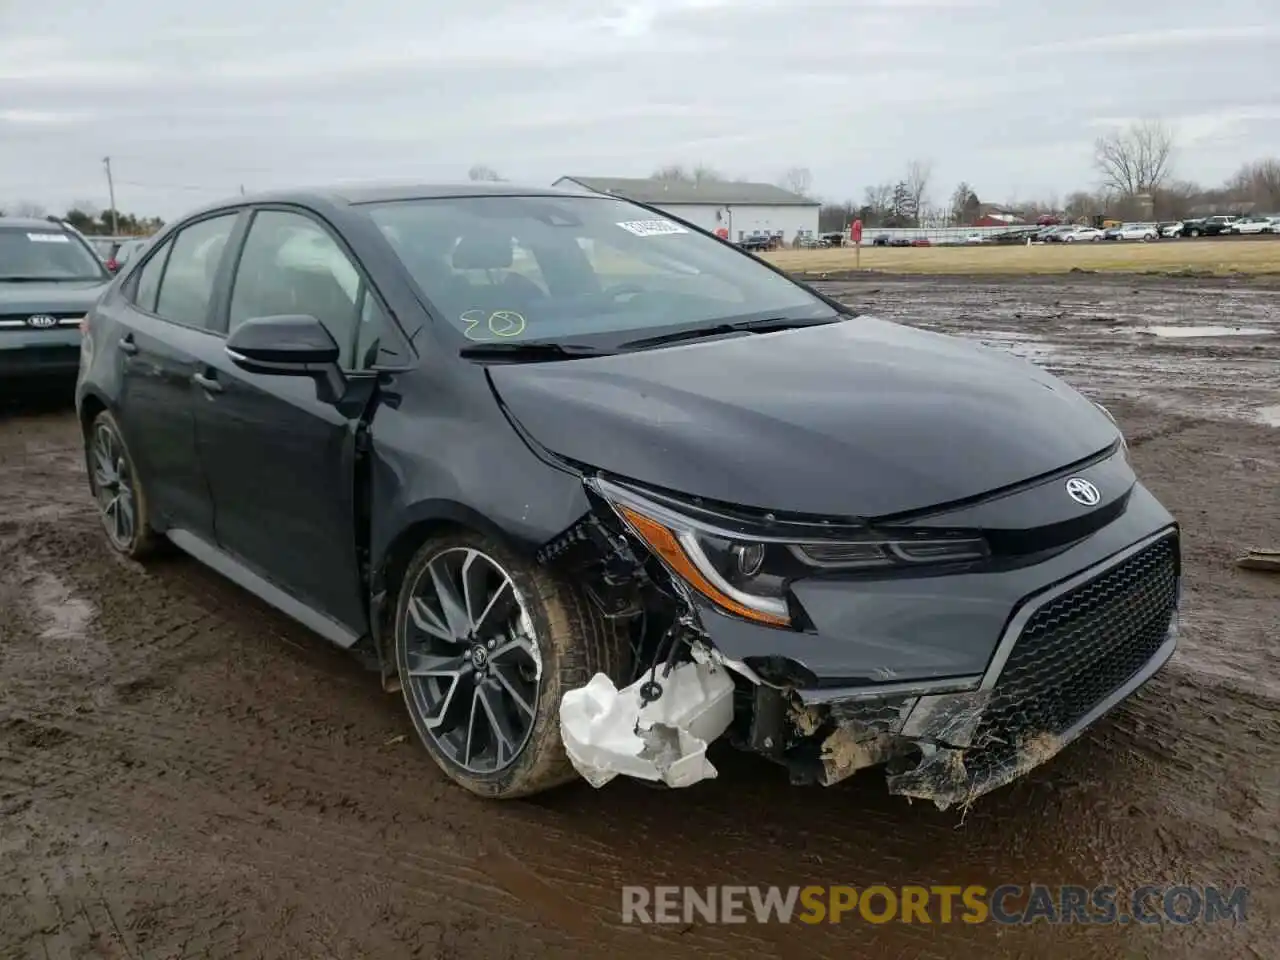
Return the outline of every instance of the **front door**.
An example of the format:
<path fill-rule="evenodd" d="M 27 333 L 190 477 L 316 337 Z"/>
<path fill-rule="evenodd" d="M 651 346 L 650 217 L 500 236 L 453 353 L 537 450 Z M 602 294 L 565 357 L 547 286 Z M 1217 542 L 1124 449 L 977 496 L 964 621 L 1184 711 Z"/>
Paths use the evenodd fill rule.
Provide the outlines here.
<path fill-rule="evenodd" d="M 271 209 L 256 211 L 249 226 L 229 292 L 224 316 L 228 334 L 247 318 L 303 313 L 321 320 L 343 348 L 343 367 L 350 371 L 347 393 L 337 405 L 318 401 L 314 382 L 305 377 L 253 374 L 236 367 L 220 344 L 199 355 L 201 381 L 195 411 L 200 453 L 215 505 L 217 545 L 298 599 L 359 634 L 367 630 L 367 610 L 356 540 L 357 509 L 355 485 L 356 427 L 376 388 L 376 377 L 359 375 L 355 354 L 361 316 L 378 307 L 351 260 L 324 226 L 302 212 Z"/>

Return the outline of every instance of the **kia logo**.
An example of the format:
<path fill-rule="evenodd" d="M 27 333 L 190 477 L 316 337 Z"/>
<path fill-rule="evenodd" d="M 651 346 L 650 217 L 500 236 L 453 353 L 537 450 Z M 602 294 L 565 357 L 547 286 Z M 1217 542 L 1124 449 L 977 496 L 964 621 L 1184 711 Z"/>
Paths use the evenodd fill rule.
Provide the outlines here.
<path fill-rule="evenodd" d="M 54 316 L 43 315 L 34 315 L 27 318 L 26 322 L 30 327 L 37 328 L 49 328 L 57 325 L 58 321 Z"/>
<path fill-rule="evenodd" d="M 1069 496 L 1078 503 L 1085 506 L 1094 506 L 1102 499 L 1098 488 L 1088 480 L 1078 477 L 1074 477 L 1066 480 L 1066 489 Z"/>

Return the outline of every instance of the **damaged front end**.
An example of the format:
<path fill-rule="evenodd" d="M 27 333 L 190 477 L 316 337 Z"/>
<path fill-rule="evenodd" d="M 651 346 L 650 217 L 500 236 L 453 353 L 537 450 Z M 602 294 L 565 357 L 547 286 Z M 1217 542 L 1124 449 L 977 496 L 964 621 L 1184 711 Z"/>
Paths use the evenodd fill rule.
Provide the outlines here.
<path fill-rule="evenodd" d="M 793 782 L 832 785 L 867 767 L 883 767 L 890 792 L 947 806 L 967 803 L 1042 764 L 1153 675 L 1174 651 L 1180 568 L 1176 526 L 1169 525 L 1082 567 L 1077 556 L 1046 563 L 1036 577 L 1052 577 L 1047 588 L 1021 570 L 989 564 L 989 545 L 970 530 L 934 530 L 887 535 L 847 521 L 762 520 L 593 477 L 586 481 L 597 510 L 542 550 L 541 560 L 568 566 L 606 617 L 628 622 L 633 667 L 626 677 L 597 676 L 564 696 L 559 710 L 562 741 L 575 768 L 597 788 L 621 775 L 680 788 L 717 775 L 707 748 L 719 738 L 785 766 Z M 864 617 L 858 643 L 826 630 L 833 597 Z M 981 637 L 981 643 L 942 643 L 949 617 L 954 634 Z M 902 618 L 902 633 L 889 634 L 883 623 L 888 610 Z"/>

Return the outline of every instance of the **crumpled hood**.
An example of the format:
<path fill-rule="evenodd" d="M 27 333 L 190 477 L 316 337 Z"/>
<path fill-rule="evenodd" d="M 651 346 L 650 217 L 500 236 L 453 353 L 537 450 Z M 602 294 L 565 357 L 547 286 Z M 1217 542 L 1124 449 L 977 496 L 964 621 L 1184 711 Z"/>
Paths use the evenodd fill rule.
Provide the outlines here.
<path fill-rule="evenodd" d="M 0 279 L 0 314 L 54 314 L 89 310 L 110 284 L 110 280 L 55 282 L 44 283 L 34 282 L 7 282 Z"/>
<path fill-rule="evenodd" d="M 838 324 L 698 342 L 601 358 L 490 367 L 491 382 L 511 414 L 536 441 L 555 453 L 627 478 L 687 494 L 760 509 L 848 517 L 884 517 L 969 498 L 1053 471 L 1102 451 L 1116 440 L 1115 426 L 1093 404 L 1053 376 L 1005 352 L 881 320 L 859 317 Z"/>

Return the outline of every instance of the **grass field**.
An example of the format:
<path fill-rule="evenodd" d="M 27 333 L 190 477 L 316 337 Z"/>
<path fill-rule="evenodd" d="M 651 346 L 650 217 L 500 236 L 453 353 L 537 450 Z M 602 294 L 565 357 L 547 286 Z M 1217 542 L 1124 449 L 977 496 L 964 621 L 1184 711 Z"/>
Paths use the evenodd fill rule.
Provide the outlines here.
<path fill-rule="evenodd" d="M 1280 237 L 1251 240 L 1167 240 L 1150 243 L 1130 242 L 1110 242 L 1016 246 L 981 245 L 910 248 L 875 247 L 863 244 L 860 263 L 861 269 L 904 274 L 1052 274 L 1080 270 L 1127 273 L 1186 271 L 1219 275 L 1244 274 L 1280 274 Z M 783 269 L 800 274 L 850 271 L 855 269 L 855 251 L 851 247 L 813 250 L 781 250 L 762 255 Z"/>

